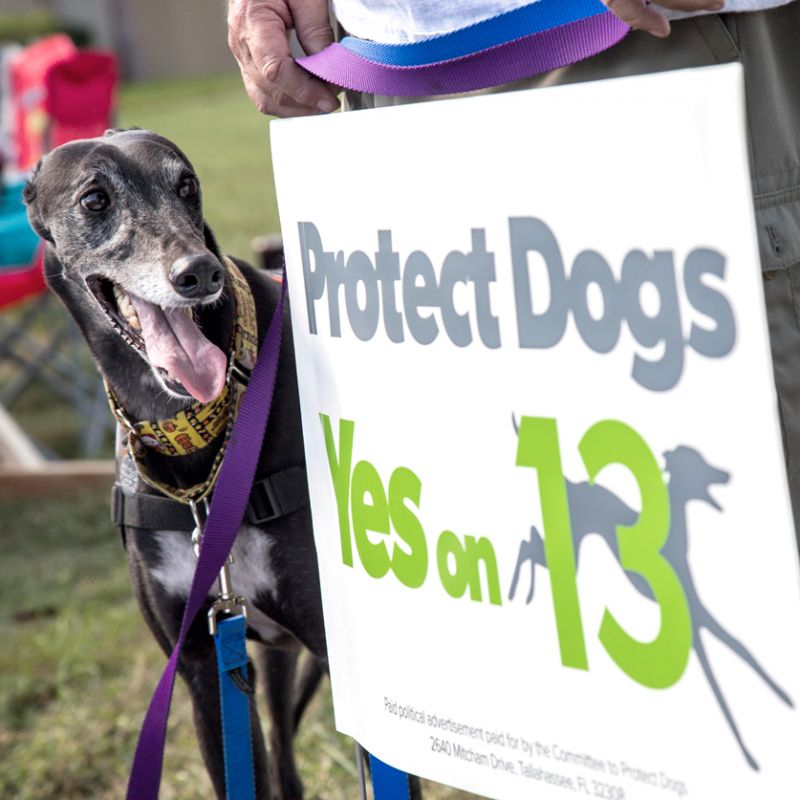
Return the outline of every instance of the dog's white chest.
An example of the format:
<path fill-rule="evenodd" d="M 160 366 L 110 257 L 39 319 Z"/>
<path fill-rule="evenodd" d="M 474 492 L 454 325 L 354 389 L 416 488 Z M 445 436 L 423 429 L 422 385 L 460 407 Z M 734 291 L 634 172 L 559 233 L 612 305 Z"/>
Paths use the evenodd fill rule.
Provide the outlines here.
<path fill-rule="evenodd" d="M 279 638 L 285 632 L 255 605 L 258 599 L 274 595 L 277 588 L 276 578 L 271 564 L 270 553 L 271 542 L 263 532 L 250 526 L 243 526 L 238 535 L 232 551 L 234 560 L 230 567 L 232 585 L 235 593 L 244 597 L 248 602 L 248 626 L 254 629 L 264 641 L 268 643 Z M 161 586 L 164 592 L 174 597 L 187 598 L 190 589 L 197 561 L 192 548 L 189 535 L 185 532 L 165 531 L 154 531 L 152 535 L 158 545 L 159 563 L 151 569 L 151 575 Z M 217 592 L 216 583 L 210 596 Z"/>

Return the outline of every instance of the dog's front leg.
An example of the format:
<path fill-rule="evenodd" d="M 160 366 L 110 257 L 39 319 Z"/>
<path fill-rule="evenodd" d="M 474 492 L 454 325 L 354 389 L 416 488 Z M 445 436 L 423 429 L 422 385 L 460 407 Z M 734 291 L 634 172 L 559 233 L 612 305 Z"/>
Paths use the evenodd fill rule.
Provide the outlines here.
<path fill-rule="evenodd" d="M 292 650 L 281 650 L 260 645 L 257 651 L 258 668 L 265 681 L 265 693 L 271 721 L 270 738 L 270 782 L 273 800 L 302 800 L 303 794 L 302 783 L 298 775 L 295 762 L 293 742 L 295 730 L 294 719 L 294 696 L 293 692 L 295 671 L 300 651 Z"/>
<path fill-rule="evenodd" d="M 219 683 L 214 642 L 208 631 L 205 608 L 199 612 L 188 634 L 178 665 L 179 671 L 188 689 L 192 703 L 195 727 L 201 751 L 217 797 L 221 800 L 226 798 L 220 711 Z M 150 574 L 153 566 L 147 562 L 153 550 L 154 531 L 141 532 L 128 528 L 126 534 L 130 573 L 142 615 L 166 655 L 170 654 L 177 639 L 185 597 L 179 597 L 166 593 L 163 586 Z M 256 800 L 270 799 L 266 749 L 253 693 L 250 699 L 251 733 L 255 773 Z M 248 664 L 249 683 L 255 688 L 256 677 L 253 665 Z"/>

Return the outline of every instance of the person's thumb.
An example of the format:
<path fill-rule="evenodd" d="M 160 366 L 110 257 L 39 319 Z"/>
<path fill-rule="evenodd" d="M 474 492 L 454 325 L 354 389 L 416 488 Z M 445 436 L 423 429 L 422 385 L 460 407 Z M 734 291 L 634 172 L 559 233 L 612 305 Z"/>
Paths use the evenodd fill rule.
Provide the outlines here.
<path fill-rule="evenodd" d="M 334 37 L 329 15 L 327 0 L 290 0 L 289 4 L 298 40 L 307 54 L 314 54 L 324 49 L 334 41 Z"/>

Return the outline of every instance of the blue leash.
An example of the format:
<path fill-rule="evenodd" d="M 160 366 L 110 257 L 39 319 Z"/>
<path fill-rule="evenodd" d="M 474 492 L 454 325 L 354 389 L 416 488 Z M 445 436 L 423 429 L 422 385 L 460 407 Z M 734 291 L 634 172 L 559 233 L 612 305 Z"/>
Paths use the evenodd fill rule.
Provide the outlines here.
<path fill-rule="evenodd" d="M 246 621 L 242 614 L 220 620 L 217 624 L 217 631 L 214 636 L 218 665 L 226 791 L 227 800 L 255 800 L 255 782 L 251 732 L 250 705 L 252 693 L 247 682 Z"/>
<path fill-rule="evenodd" d="M 250 706 L 251 692 L 247 686 L 246 619 L 241 615 L 219 620 L 214 637 L 219 675 L 226 795 L 227 800 L 255 800 L 255 783 L 251 733 Z M 387 764 L 369 753 L 374 800 L 410 800 L 409 775 Z"/>

